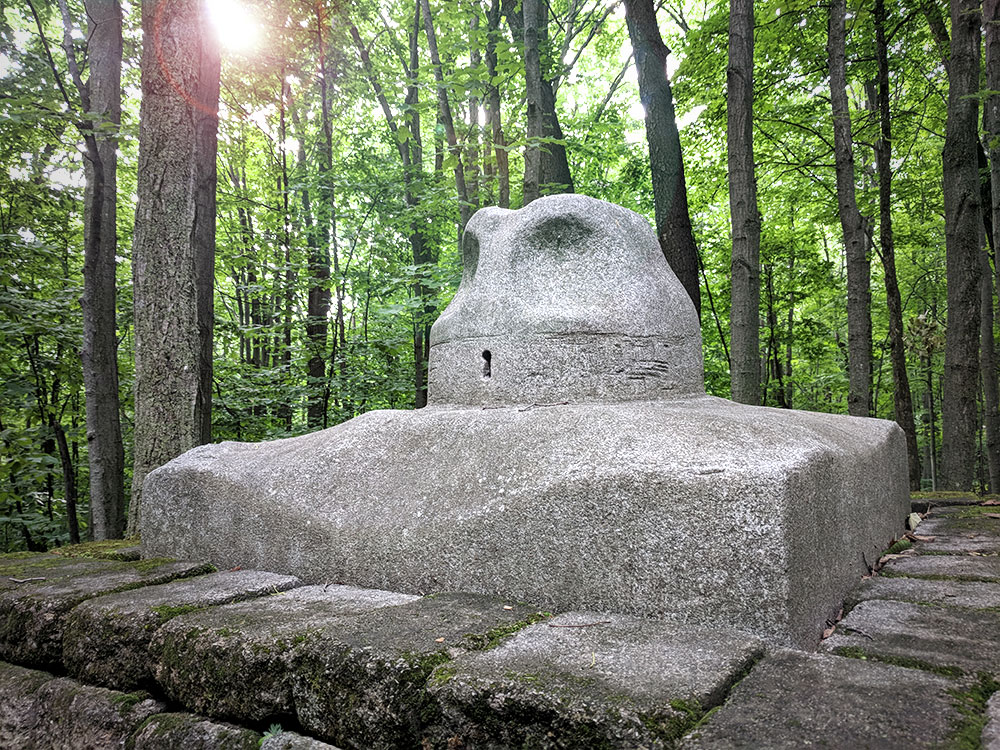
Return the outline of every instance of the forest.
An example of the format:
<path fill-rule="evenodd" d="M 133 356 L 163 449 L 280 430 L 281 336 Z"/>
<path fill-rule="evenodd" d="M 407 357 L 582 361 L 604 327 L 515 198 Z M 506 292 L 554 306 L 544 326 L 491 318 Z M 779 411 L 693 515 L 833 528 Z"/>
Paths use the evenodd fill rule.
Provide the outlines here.
<path fill-rule="evenodd" d="M 1000 6 L 999 0 L 731 0 L 203 0 L 0 0 L 0 547 L 8 552 L 134 533 L 144 473 L 197 444 L 225 440 L 264 441 L 330 427 L 372 409 L 424 407 L 429 329 L 458 287 L 461 229 L 479 206 L 521 207 L 541 195 L 571 191 L 618 203 L 650 218 L 665 254 L 700 311 L 707 393 L 747 403 L 897 420 L 907 437 L 911 488 L 1000 492 L 1000 423 L 997 392 L 995 232 L 1000 231 Z"/>

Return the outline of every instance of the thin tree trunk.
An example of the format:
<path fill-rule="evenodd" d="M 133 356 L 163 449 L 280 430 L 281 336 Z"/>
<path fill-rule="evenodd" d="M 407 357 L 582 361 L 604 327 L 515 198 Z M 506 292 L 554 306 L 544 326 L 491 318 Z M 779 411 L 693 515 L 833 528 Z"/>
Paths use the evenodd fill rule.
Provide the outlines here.
<path fill-rule="evenodd" d="M 460 211 L 459 236 L 460 238 L 471 215 L 469 195 L 466 187 L 464 166 L 455 128 L 449 99 L 444 79 L 442 66 L 428 0 L 422 0 L 423 22 L 436 82 L 440 116 L 443 123 L 450 153 L 455 162 L 454 172 Z"/>
<path fill-rule="evenodd" d="M 94 132 L 95 152 L 84 161 L 87 180 L 84 203 L 84 289 L 82 298 L 84 334 L 81 352 L 86 400 L 90 498 L 92 518 L 91 532 L 95 540 L 121 538 L 125 530 L 124 457 L 121 430 L 116 330 L 116 242 L 117 127 L 120 123 L 121 101 L 122 17 L 118 0 L 87 0 L 85 6 L 89 22 L 87 43 L 90 75 L 87 87 L 80 92 L 86 109 L 114 129 Z M 75 511 L 75 483 L 73 509 L 70 515 L 70 536 L 80 541 Z"/>
<path fill-rule="evenodd" d="M 975 439 L 977 429 L 977 395 L 979 391 L 978 351 L 980 318 L 980 296 L 979 238 L 982 231 L 978 161 L 978 99 L 980 64 L 981 11 L 979 0 L 951 0 L 952 29 L 947 125 L 943 161 L 946 242 L 947 318 L 942 412 L 943 426 L 941 478 L 943 488 L 953 490 L 972 490 L 974 477 Z"/>
<path fill-rule="evenodd" d="M 981 355 L 980 360 L 983 407 L 983 419 L 986 435 L 985 446 L 985 456 L 989 479 L 989 492 L 994 493 L 1000 492 L 1000 412 L 1000 395 L 998 389 L 994 331 L 994 314 L 993 303 L 994 295 L 991 268 L 988 254 L 985 249 L 980 253 L 981 265 L 981 322 L 980 339 Z"/>
<path fill-rule="evenodd" d="M 732 0 L 730 7 L 727 117 L 728 170 L 732 232 L 731 379 L 732 399 L 753 405 L 760 403 L 759 300 L 760 292 L 759 255 L 761 220 L 758 208 L 753 155 L 752 111 L 753 105 L 753 79 L 754 17 L 752 0 Z"/>
<path fill-rule="evenodd" d="M 329 192 L 328 200 L 318 201 L 315 211 L 315 241 L 310 246 L 311 250 L 308 262 L 309 278 L 306 333 L 309 352 L 307 367 L 308 385 L 307 424 L 314 428 L 327 426 L 329 389 L 326 373 L 328 338 L 328 316 L 331 302 L 330 281 L 330 256 L 331 232 L 334 227 L 334 199 L 332 165 L 332 128 L 329 99 L 329 81 L 326 60 L 326 40 L 323 32 L 326 21 L 320 4 L 315 5 L 319 62 L 319 85 L 321 101 L 321 134 L 319 172 L 319 181 L 324 190 Z"/>
<path fill-rule="evenodd" d="M 135 333 L 135 414 L 133 490 L 128 516 L 129 533 L 139 532 L 142 483 L 149 471 L 206 440 L 210 433 L 211 375 L 211 301 L 214 278 L 216 158 L 220 56 L 202 4 L 191 0 L 144 0 L 142 11 L 143 27 L 142 86 L 138 193 L 133 248 L 133 277 Z M 183 80 L 188 88 L 178 91 L 177 82 Z"/>
<path fill-rule="evenodd" d="M 509 208 L 510 202 L 509 160 L 501 120 L 501 107 L 499 89 L 497 82 L 497 59 L 496 45 L 499 34 L 500 0 L 491 0 L 491 6 L 487 16 L 488 28 L 488 39 L 485 57 L 489 76 L 487 103 L 488 118 L 490 122 L 496 165 L 498 185 L 498 207 Z"/>
<path fill-rule="evenodd" d="M 989 344 L 994 349 L 993 366 L 988 368 L 984 365 L 983 383 L 992 392 L 986 399 L 988 416 L 998 408 L 996 359 L 993 332 L 993 296 L 1000 288 L 1000 266 L 997 262 L 996 248 L 1000 246 L 1000 92 L 1000 61 L 1000 0 L 985 0 L 983 4 L 985 48 L 986 87 L 991 93 L 986 98 L 984 104 L 984 124 L 987 135 L 986 141 L 989 159 L 991 192 L 989 209 L 983 208 L 992 219 L 991 254 L 994 268 L 990 267 L 990 257 L 986 258 L 981 271 L 987 276 L 994 275 L 992 281 L 984 281 L 984 287 L 988 284 L 994 288 L 989 297 Z M 994 466 L 1000 464 L 1000 437 L 991 438 L 988 429 L 987 442 L 990 460 L 991 492 L 1000 493 L 1000 470 L 995 472 Z M 983 337 L 988 329 L 985 320 L 981 327 Z M 984 314 L 987 310 L 985 298 L 982 303 Z"/>
<path fill-rule="evenodd" d="M 891 212 L 892 201 L 891 128 L 889 101 L 888 51 L 885 33 L 886 21 L 884 0 L 875 0 L 874 11 L 878 75 L 877 96 L 880 127 L 880 135 L 876 145 L 876 167 L 879 182 L 880 258 L 883 265 L 889 317 L 889 334 L 894 390 L 894 415 L 906 438 L 910 487 L 914 492 L 920 489 L 921 469 L 912 398 L 906 364 L 902 302 L 897 278 Z"/>
<path fill-rule="evenodd" d="M 699 316 L 701 308 L 699 277 L 698 253 L 690 220 L 681 146 L 675 116 L 671 87 L 666 74 L 666 62 L 669 51 L 661 37 L 652 0 L 625 0 L 626 19 L 637 68 L 640 98 L 644 108 L 646 135 L 649 151 L 657 235 L 662 251 L 688 293 Z"/>
<path fill-rule="evenodd" d="M 872 340 L 869 250 L 870 244 L 870 222 L 859 211 L 856 198 L 852 127 L 846 90 L 845 31 L 846 0 L 831 0 L 829 12 L 828 41 L 831 98 L 833 117 L 838 209 L 844 238 L 847 269 L 848 357 L 848 413 L 855 416 L 871 416 Z"/>
<path fill-rule="evenodd" d="M 281 94 L 279 116 L 279 135 L 282 145 L 280 152 L 280 188 L 282 204 L 282 214 L 283 236 L 282 240 L 283 258 L 283 280 L 281 314 L 281 331 L 282 335 L 280 361 L 286 387 L 290 383 L 292 363 L 292 324 L 294 301 L 294 279 L 291 254 L 291 219 L 289 173 L 285 145 L 288 137 L 286 114 L 287 103 L 291 96 L 290 86 L 285 80 L 283 69 L 280 82 Z M 293 425 L 293 408 L 289 397 L 283 397 L 278 407 L 276 416 L 286 432 L 290 432 Z"/>

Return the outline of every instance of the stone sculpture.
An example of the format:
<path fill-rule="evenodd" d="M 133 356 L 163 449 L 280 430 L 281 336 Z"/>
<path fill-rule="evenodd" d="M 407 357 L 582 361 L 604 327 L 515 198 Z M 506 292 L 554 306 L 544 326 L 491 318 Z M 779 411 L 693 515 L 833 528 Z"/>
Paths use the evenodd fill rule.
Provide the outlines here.
<path fill-rule="evenodd" d="M 541 198 L 520 211 L 483 209 L 470 220 L 463 242 L 464 271 L 459 291 L 431 330 L 429 407 L 416 411 L 376 411 L 311 435 L 259 444 L 223 443 L 194 449 L 150 474 L 144 486 L 143 549 L 147 556 L 208 557 L 221 567 L 263 568 L 317 582 L 334 582 L 413 593 L 459 590 L 500 595 L 554 610 L 587 609 L 744 629 L 784 645 L 813 645 L 848 591 L 900 531 L 908 509 L 905 444 L 894 422 L 739 405 L 704 393 L 700 331 L 694 308 L 661 253 L 649 223 L 626 209 L 580 195 Z"/>

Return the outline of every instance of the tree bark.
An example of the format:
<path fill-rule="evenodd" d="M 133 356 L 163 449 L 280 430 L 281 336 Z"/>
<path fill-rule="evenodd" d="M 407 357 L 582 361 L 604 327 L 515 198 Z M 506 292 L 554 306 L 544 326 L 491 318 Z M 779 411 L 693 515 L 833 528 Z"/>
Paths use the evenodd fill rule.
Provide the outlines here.
<path fill-rule="evenodd" d="M 1000 490 L 1000 411 L 1000 393 L 998 393 L 997 370 L 994 331 L 994 293 L 989 255 L 985 248 L 980 254 L 981 270 L 981 293 L 980 300 L 981 310 L 980 343 L 981 349 L 980 366 L 984 412 L 983 417 L 986 436 L 984 450 L 989 479 L 989 492 L 996 493 Z"/>
<path fill-rule="evenodd" d="M 829 12 L 828 41 L 831 99 L 833 118 L 838 210 L 844 238 L 847 269 L 848 357 L 848 413 L 855 416 L 871 416 L 872 342 L 869 251 L 870 243 L 870 222 L 858 209 L 855 190 L 855 173 L 851 118 L 846 88 L 845 33 L 846 0 L 831 0 Z"/>
<path fill-rule="evenodd" d="M 974 487 L 975 437 L 977 433 L 978 355 L 980 316 L 979 242 L 982 226 L 978 161 L 978 99 L 980 64 L 981 12 L 979 0 L 951 0 L 952 28 L 946 137 L 943 153 L 943 176 L 946 238 L 947 318 L 942 408 L 943 425 L 941 480 L 943 489 L 968 491 Z"/>
<path fill-rule="evenodd" d="M 912 398 L 906 364 L 902 303 L 896 271 L 893 228 L 891 214 L 892 199 L 891 130 L 889 95 L 888 51 L 886 37 L 886 16 L 884 0 L 875 0 L 874 9 L 877 66 L 878 70 L 877 97 L 880 127 L 880 134 L 875 149 L 879 188 L 880 240 L 880 258 L 883 265 L 889 317 L 889 334 L 894 390 L 894 415 L 906 438 L 910 488 L 915 491 L 920 489 L 921 470 Z"/>
<path fill-rule="evenodd" d="M 140 146 L 133 259 L 135 342 L 135 416 L 133 485 L 127 525 L 131 534 L 139 531 L 143 479 L 153 469 L 210 438 L 212 294 L 214 275 L 216 156 L 220 60 L 219 51 L 202 4 L 194 0 L 144 0 L 143 9 L 142 102 L 140 120 Z"/>
<path fill-rule="evenodd" d="M 698 254 L 690 219 L 682 154 L 670 83 L 666 74 L 666 61 L 669 51 L 661 37 L 652 0 L 625 0 L 626 20 L 636 63 L 640 96 L 644 108 L 646 135 L 649 151 L 657 235 L 662 251 L 688 293 L 699 316 L 701 309 Z"/>
<path fill-rule="evenodd" d="M 86 188 L 84 198 L 84 287 L 81 302 L 83 310 L 83 341 L 81 356 L 85 393 L 91 514 L 90 533 L 95 540 L 121 538 L 125 530 L 124 459 L 121 429 L 116 326 L 117 134 L 121 112 L 122 15 L 118 0 L 87 0 L 89 81 L 80 91 L 81 102 L 100 127 L 91 133 L 85 160 Z M 71 518 L 71 537 L 77 519 Z"/>
<path fill-rule="evenodd" d="M 539 16 L 544 6 L 541 0 L 523 0 L 523 34 L 525 69 L 526 115 L 526 142 L 524 159 L 523 195 L 522 204 L 525 206 L 539 197 L 542 182 L 541 171 L 541 149 L 540 140 L 542 133 L 541 72 L 538 44 L 538 30 Z"/>
<path fill-rule="evenodd" d="M 427 38 L 429 51 L 437 84 L 439 110 L 443 123 L 450 153 L 455 162 L 453 167 L 458 197 L 460 213 L 460 221 L 458 234 L 460 239 L 471 215 L 469 196 L 465 179 L 465 170 L 455 128 L 451 107 L 444 79 L 442 66 L 428 0 L 421 0 L 425 33 Z"/>
<path fill-rule="evenodd" d="M 539 53 L 537 100 L 540 120 L 540 137 L 551 140 L 539 149 L 538 178 L 539 195 L 574 191 L 574 183 L 569 165 L 562 131 L 555 105 L 555 87 L 553 81 L 546 77 L 541 58 L 542 49 L 547 38 L 547 4 L 541 0 L 528 0 L 527 4 L 537 7 L 535 26 L 536 41 L 531 44 Z M 502 0 L 502 8 L 514 39 L 524 41 L 526 32 L 524 7 L 519 7 L 516 0 Z M 524 44 L 524 50 L 527 80 L 529 45 Z M 532 133 L 532 123 L 529 117 L 528 128 Z"/>
<path fill-rule="evenodd" d="M 509 161 L 501 120 L 501 107 L 499 89 L 497 82 L 497 59 L 496 45 L 499 34 L 500 0 L 491 0 L 491 5 L 487 16 L 488 36 L 485 57 L 489 79 L 487 98 L 487 109 L 491 130 L 495 156 L 498 186 L 498 206 L 502 208 L 510 208 L 510 198 Z"/>
<path fill-rule="evenodd" d="M 1000 266 L 996 262 L 996 249 L 1000 244 L 1000 93 L 990 93 L 984 101 L 984 124 L 987 136 L 986 141 L 990 167 L 990 182 L 991 186 L 990 205 L 982 208 L 992 219 L 991 253 L 993 266 L 991 271 L 990 256 L 986 257 L 982 272 L 987 275 L 994 274 L 991 286 L 989 311 L 992 316 L 994 296 L 1000 288 Z M 983 17 L 985 49 L 986 87 L 991 92 L 1000 92 L 1000 0 L 985 0 L 983 4 Z M 991 492 L 1000 492 L 1000 477 L 994 477 L 994 464 L 1000 464 L 1000 437 L 991 441 L 988 430 L 987 443 L 990 458 Z M 997 372 L 994 350 L 994 362 L 991 368 L 984 367 L 983 382 L 986 389 L 997 390 Z M 989 343 L 995 345 L 990 321 Z M 992 401 L 995 405 L 994 397 L 986 398 L 988 412 Z M 987 327 L 984 322 L 982 326 L 984 335 Z"/>
<path fill-rule="evenodd" d="M 752 0 L 732 0 L 730 7 L 729 32 L 729 62 L 727 72 L 727 135 L 729 186 L 732 232 L 731 379 L 732 398 L 736 401 L 751 404 L 760 404 L 759 306 L 760 286 L 759 255 L 761 220 L 758 208 L 753 149 L 752 111 L 753 105 L 753 79 L 754 17 Z"/>

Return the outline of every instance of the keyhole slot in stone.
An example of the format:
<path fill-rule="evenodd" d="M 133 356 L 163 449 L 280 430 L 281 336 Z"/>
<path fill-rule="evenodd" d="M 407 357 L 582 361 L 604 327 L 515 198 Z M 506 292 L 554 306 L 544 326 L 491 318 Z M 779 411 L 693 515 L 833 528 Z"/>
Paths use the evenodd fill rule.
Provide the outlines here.
<path fill-rule="evenodd" d="M 490 378 L 491 376 L 492 364 L 491 366 L 492 358 L 491 350 L 484 350 L 482 353 L 483 364 L 482 371 L 484 378 Z"/>

